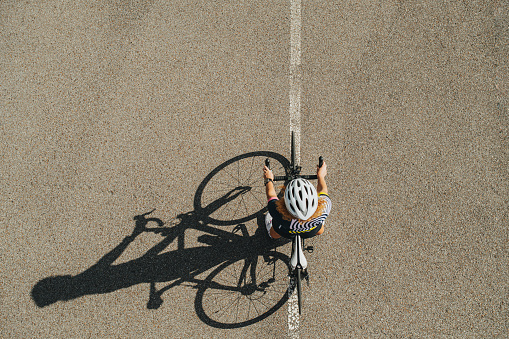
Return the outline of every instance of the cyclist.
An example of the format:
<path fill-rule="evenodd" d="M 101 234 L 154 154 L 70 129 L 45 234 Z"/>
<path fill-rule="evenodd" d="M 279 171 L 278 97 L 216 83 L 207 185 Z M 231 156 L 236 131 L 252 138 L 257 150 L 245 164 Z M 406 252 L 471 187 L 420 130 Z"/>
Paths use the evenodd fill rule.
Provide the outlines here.
<path fill-rule="evenodd" d="M 317 167 L 317 179 L 318 181 L 316 189 L 308 180 L 300 178 L 292 180 L 284 189 L 284 195 L 280 200 L 277 196 L 273 183 L 274 176 L 271 170 L 266 166 L 263 168 L 269 212 L 266 216 L 265 222 L 269 236 L 273 239 L 277 239 L 281 237 L 292 238 L 295 234 L 299 234 L 303 238 L 308 238 L 324 233 L 324 221 L 330 213 L 331 203 L 328 193 L 325 177 L 327 173 L 327 166 L 324 161 L 322 167 Z"/>

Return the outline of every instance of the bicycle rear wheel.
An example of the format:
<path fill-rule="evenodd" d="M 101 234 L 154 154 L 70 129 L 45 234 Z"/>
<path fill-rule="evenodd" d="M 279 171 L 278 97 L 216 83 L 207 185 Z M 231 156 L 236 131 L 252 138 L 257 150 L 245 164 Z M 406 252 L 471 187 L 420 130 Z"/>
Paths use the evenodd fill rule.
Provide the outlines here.
<path fill-rule="evenodd" d="M 302 269 L 299 267 L 297 267 L 296 270 L 297 288 L 298 306 L 299 312 L 299 316 L 301 313 L 302 306 L 301 297 L 301 287 Z"/>

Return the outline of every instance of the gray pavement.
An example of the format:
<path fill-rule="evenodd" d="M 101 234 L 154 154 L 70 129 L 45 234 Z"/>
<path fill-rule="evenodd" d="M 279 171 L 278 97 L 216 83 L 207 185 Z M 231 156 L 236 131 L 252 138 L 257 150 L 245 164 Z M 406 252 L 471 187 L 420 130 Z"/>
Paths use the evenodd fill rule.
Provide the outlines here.
<path fill-rule="evenodd" d="M 239 274 L 243 266 L 222 266 L 230 256 L 270 253 L 266 239 L 256 234 L 257 218 L 243 218 L 259 210 L 257 195 L 263 197 L 261 174 L 255 164 L 268 153 L 252 158 L 245 154 L 263 150 L 289 156 L 289 98 L 290 10 L 288 1 L 265 3 L 250 1 L 223 3 L 200 1 L 0 1 L 1 163 L 0 236 L 0 336 L 4 338 L 285 338 L 294 333 L 302 338 L 375 337 L 509 337 L 508 97 L 509 5 L 506 1 L 344 1 L 340 2 L 302 1 L 302 113 L 301 154 L 303 169 L 312 169 L 320 153 L 329 164 L 328 185 L 334 205 L 324 235 L 310 241 L 316 250 L 309 257 L 312 284 L 304 289 L 304 310 L 297 333 L 288 330 L 288 303 L 269 311 L 284 295 L 285 277 L 275 299 L 262 295 L 257 307 L 268 307 L 266 316 L 246 322 L 217 319 L 214 310 L 227 296 L 214 299 L 222 278 Z M 154 210 L 147 225 L 164 232 L 137 232 L 134 217 Z M 59 276 L 73 277 L 40 289 L 42 279 Z M 284 259 L 290 250 L 288 244 L 279 244 L 276 259 Z M 239 196 L 229 201 L 225 194 L 236 187 Z M 250 233 L 230 239 L 226 234 Z M 246 312 L 241 306 L 232 312 Z"/>

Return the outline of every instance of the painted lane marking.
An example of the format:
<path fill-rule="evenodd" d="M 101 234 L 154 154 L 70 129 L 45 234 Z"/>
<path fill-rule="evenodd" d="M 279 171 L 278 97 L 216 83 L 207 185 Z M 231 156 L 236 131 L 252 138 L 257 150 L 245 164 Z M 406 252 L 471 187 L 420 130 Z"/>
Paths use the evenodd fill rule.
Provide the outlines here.
<path fill-rule="evenodd" d="M 292 339 L 300 339 L 299 331 L 300 319 L 298 309 L 298 298 L 296 293 L 294 293 L 295 289 L 295 279 L 292 277 L 290 280 L 287 293 L 289 297 L 288 302 L 288 337 Z"/>
<path fill-rule="evenodd" d="M 301 0 L 291 0 L 291 6 L 290 41 L 290 91 L 289 95 L 290 103 L 289 111 L 290 115 L 290 132 L 294 131 L 295 141 L 296 162 L 300 165 L 300 145 L 301 123 L 301 50 Z"/>
<path fill-rule="evenodd" d="M 300 145 L 301 123 L 301 29 L 302 18 L 301 17 L 301 0 L 290 0 L 291 4 L 290 25 L 290 88 L 289 97 L 290 133 L 294 131 L 295 153 L 296 163 L 300 165 Z M 299 331 L 300 321 L 297 293 L 294 293 L 295 283 L 292 277 L 289 282 L 288 291 L 288 337 L 294 339 L 300 339 Z"/>

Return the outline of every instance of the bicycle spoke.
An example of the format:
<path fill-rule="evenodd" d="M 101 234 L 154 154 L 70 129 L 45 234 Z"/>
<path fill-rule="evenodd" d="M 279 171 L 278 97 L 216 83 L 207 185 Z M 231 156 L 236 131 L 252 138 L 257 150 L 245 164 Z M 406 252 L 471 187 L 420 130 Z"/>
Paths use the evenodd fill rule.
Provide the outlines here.
<path fill-rule="evenodd" d="M 238 301 L 240 300 L 241 296 L 239 295 L 224 308 L 222 314 L 226 314 L 229 310 L 230 311 L 234 304 L 237 305 L 237 311 L 238 309 Z"/>
<path fill-rule="evenodd" d="M 251 162 L 250 169 L 249 173 L 250 173 L 246 180 L 246 181 L 250 182 L 255 172 L 256 172 L 255 167 L 255 159 L 259 160 L 258 159 L 257 157 L 252 157 Z M 260 172 L 261 174 L 261 171 Z"/>
<path fill-rule="evenodd" d="M 242 196 L 242 199 L 241 199 L 245 209 L 247 215 L 248 213 L 249 215 L 249 209 L 244 198 Z"/>
<path fill-rule="evenodd" d="M 230 170 L 229 172 L 228 167 L 224 168 L 226 169 L 223 169 L 236 183 L 237 184 L 241 187 L 240 182 L 238 174 L 237 175 L 237 176 L 234 175 L 230 173 Z"/>
<path fill-rule="evenodd" d="M 265 203 L 261 201 L 264 199 L 260 198 L 261 195 L 259 193 L 258 195 L 253 192 L 249 192 L 252 197 L 252 199 L 256 200 L 259 205 L 265 207 Z"/>

